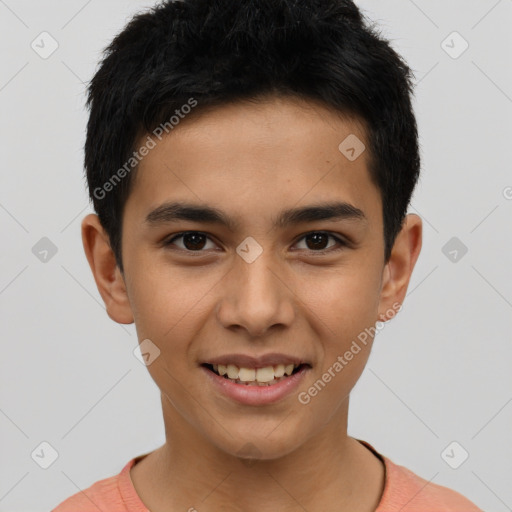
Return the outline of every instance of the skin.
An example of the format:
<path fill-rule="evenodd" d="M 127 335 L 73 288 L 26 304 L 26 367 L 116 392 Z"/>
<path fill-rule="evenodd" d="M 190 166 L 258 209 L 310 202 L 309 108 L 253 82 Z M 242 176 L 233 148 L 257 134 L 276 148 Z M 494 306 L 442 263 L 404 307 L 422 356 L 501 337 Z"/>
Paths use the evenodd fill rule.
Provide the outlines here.
<path fill-rule="evenodd" d="M 422 226 L 420 217 L 409 213 L 395 242 L 390 259 L 384 262 L 382 199 L 367 170 L 368 151 L 350 162 L 337 147 L 350 133 L 365 141 L 365 132 L 358 120 L 344 118 L 316 102 L 269 96 L 256 104 L 240 103 L 218 107 L 186 118 L 140 162 L 134 186 L 125 206 L 122 236 L 124 275 L 120 272 L 97 215 L 89 214 L 82 220 L 82 243 L 110 319 L 123 324 L 135 323 L 139 341 L 149 338 L 162 352 L 147 369 L 161 391 L 166 443 L 133 466 L 130 476 L 143 503 L 154 512 L 174 510 L 239 511 L 280 510 L 371 512 L 377 507 L 384 487 L 384 467 L 379 458 L 347 434 L 349 395 L 364 369 L 372 346 L 371 336 L 366 346 L 306 405 L 299 403 L 296 393 L 307 390 L 345 352 L 364 329 L 391 318 L 405 296 L 413 268 L 421 250 Z M 232 353 L 261 354 L 272 352 L 292 353 L 313 364 L 299 390 L 270 406 L 239 405 L 214 391 L 199 365 L 210 357 Z M 235 230 L 202 222 L 181 221 L 150 227 L 143 220 L 152 209 L 171 199 L 215 206 L 240 223 Z M 324 220 L 275 229 L 272 223 L 282 209 L 331 201 L 344 200 L 362 210 L 367 220 Z M 250 235 L 262 246 L 263 253 L 250 265 L 235 252 L 238 245 Z M 166 246 L 162 243 L 187 229 L 207 233 L 198 258 L 192 243 L 181 238 Z M 304 235 L 321 230 L 351 241 L 346 247 L 327 237 L 317 245 Z M 237 454 L 249 442 L 255 446 L 259 457 L 251 462 Z"/>

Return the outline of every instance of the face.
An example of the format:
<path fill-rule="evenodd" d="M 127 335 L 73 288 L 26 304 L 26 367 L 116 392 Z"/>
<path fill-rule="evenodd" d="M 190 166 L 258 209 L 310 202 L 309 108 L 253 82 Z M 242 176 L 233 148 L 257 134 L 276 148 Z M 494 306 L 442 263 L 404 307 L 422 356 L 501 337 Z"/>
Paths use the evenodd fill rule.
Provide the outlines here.
<path fill-rule="evenodd" d="M 399 269 L 407 267 L 407 272 L 391 272 L 385 263 L 381 196 L 367 172 L 368 155 L 365 150 L 354 161 L 338 148 L 348 135 L 365 142 L 365 133 L 357 122 L 342 118 L 318 104 L 289 98 L 271 98 L 257 104 L 234 104 L 216 108 L 193 119 L 185 119 L 141 160 L 131 194 L 125 205 L 122 236 L 124 276 L 115 275 L 127 300 L 119 300 L 121 292 L 106 299 L 109 316 L 124 324 L 134 320 L 140 343 L 145 339 L 151 358 L 160 353 L 147 367 L 162 393 L 167 430 L 181 426 L 219 452 L 235 455 L 249 445 L 262 458 L 275 458 L 291 452 L 318 435 L 325 424 L 346 424 L 349 394 L 364 368 L 373 341 L 367 330 L 386 317 L 404 295 L 410 272 L 411 253 L 405 250 Z M 238 379 L 254 381 L 276 379 L 283 365 L 300 365 L 294 373 L 264 387 L 231 382 L 211 370 L 238 372 Z M 392 276 L 402 275 L 401 282 L 392 282 Z"/>

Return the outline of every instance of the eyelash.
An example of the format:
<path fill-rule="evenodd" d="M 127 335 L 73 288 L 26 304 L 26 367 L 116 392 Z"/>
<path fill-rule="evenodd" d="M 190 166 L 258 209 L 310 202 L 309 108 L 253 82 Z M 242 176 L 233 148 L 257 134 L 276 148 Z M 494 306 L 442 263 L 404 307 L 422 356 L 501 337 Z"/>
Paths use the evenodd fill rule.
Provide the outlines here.
<path fill-rule="evenodd" d="M 302 240 L 308 236 L 315 234 L 322 234 L 334 239 L 342 247 L 334 248 L 329 248 L 321 250 L 310 250 L 306 249 L 306 251 L 316 254 L 320 254 L 321 255 L 339 251 L 343 249 L 350 244 L 339 237 L 330 232 L 322 231 L 312 231 L 307 233 L 306 233 L 299 238 L 296 243 L 300 242 Z M 206 233 L 199 231 L 187 231 L 176 234 L 162 244 L 165 246 L 170 246 L 176 240 L 188 234 L 197 234 L 202 235 L 210 239 L 210 238 Z M 207 251 L 201 250 L 194 251 L 186 249 L 179 248 L 177 249 L 191 254 L 195 253 L 199 254 Z"/>

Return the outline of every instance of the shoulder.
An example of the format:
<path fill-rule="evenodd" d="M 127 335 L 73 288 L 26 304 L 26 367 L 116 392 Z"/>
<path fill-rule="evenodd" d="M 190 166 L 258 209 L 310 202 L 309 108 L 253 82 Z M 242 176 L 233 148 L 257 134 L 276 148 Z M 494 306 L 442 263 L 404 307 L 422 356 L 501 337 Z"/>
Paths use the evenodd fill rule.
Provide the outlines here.
<path fill-rule="evenodd" d="M 391 512 L 397 510 L 404 512 L 481 512 L 483 511 L 463 495 L 454 490 L 426 480 L 405 467 L 396 464 L 386 457 L 383 457 L 386 465 L 386 483 L 382 497 L 376 512 Z"/>
<path fill-rule="evenodd" d="M 124 474 L 134 464 L 134 458 L 125 465 L 120 474 L 103 479 L 96 482 L 86 489 L 78 492 L 69 497 L 50 512 L 99 512 L 109 510 L 117 512 L 125 512 L 126 508 L 119 487 L 119 481 L 120 475 Z"/>

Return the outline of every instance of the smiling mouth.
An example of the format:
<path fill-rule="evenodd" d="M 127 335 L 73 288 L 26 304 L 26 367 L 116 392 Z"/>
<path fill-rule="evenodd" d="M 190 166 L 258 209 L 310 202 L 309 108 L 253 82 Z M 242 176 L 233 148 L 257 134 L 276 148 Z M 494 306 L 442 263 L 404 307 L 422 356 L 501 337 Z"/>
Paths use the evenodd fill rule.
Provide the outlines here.
<path fill-rule="evenodd" d="M 259 368 L 249 368 L 241 367 L 231 364 L 226 365 L 218 364 L 210 364 L 206 363 L 201 365 L 217 375 L 237 384 L 252 386 L 270 386 L 286 379 L 304 369 L 312 367 L 308 363 L 298 364 L 291 364 L 285 365 L 281 364 Z"/>

